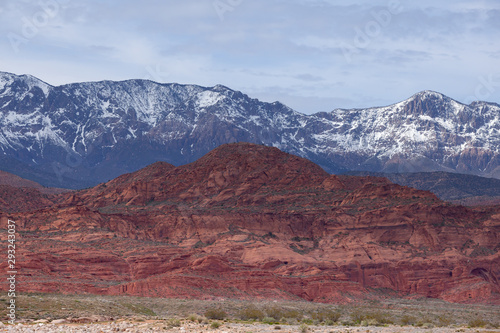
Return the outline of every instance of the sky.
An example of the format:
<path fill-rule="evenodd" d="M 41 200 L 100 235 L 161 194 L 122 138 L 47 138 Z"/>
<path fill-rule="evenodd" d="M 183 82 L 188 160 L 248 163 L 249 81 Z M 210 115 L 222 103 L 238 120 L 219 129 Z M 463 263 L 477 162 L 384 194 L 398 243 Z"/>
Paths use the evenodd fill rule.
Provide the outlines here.
<path fill-rule="evenodd" d="M 337 1 L 331 0 L 174 0 L 1 0 L 0 5 L 0 71 L 33 75 L 53 85 L 84 81 L 146 79 L 164 83 L 196 84 L 209 87 L 220 84 L 267 102 L 279 101 L 300 112 L 308 114 L 340 108 L 359 108 L 389 105 L 403 100 L 422 90 L 435 90 L 464 103 L 480 100 L 500 103 L 500 0 L 448 0 L 444 1 L 374 0 Z"/>

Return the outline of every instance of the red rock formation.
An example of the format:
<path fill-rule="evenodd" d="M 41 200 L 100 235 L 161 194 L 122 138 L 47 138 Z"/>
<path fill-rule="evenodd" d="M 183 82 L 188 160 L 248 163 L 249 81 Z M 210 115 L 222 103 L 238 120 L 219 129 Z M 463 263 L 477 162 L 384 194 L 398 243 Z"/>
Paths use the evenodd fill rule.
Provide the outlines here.
<path fill-rule="evenodd" d="M 48 207 L 54 204 L 55 200 L 54 196 L 42 193 L 38 190 L 33 188 L 19 188 L 8 185 L 0 185 L 0 210 L 8 212 L 15 212 L 36 210 L 44 207 Z"/>
<path fill-rule="evenodd" d="M 299 298 L 323 302 L 343 302 L 370 296 L 372 291 L 383 287 L 405 297 L 433 297 L 455 302 L 500 302 L 500 208 L 473 209 L 445 204 L 430 193 L 392 184 L 385 179 L 372 177 L 331 176 L 311 162 L 272 148 L 249 144 L 223 145 L 192 164 L 180 167 L 158 163 L 87 190 L 61 195 L 57 205 L 35 211 L 14 213 L 11 217 L 18 223 L 20 233 L 19 250 L 20 261 L 25 263 L 19 285 L 22 291 L 115 294 L 173 297 Z"/>
<path fill-rule="evenodd" d="M 45 187 L 33 181 L 25 179 L 13 174 L 4 171 L 0 171 L 0 185 L 8 185 L 15 188 L 24 188 L 35 189 L 44 194 L 50 195 L 64 193 L 69 192 L 72 190 L 57 188 L 51 188 Z"/>
<path fill-rule="evenodd" d="M 57 194 L 70 192 L 71 190 L 52 188 L 47 188 L 35 182 L 28 180 L 7 172 L 0 171 L 0 210 L 7 212 L 21 212 L 30 211 L 52 206 L 58 199 L 55 195 Z"/>

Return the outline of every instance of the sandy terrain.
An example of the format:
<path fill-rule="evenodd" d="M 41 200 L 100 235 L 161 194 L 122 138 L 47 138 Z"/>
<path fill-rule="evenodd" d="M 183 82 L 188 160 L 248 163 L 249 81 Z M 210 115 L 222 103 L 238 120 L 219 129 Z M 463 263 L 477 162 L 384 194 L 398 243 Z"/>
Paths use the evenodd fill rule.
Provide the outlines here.
<path fill-rule="evenodd" d="M 196 332 L 247 333 L 281 332 L 285 333 L 304 332 L 303 327 L 296 325 L 270 325 L 259 323 L 248 324 L 230 323 L 224 323 L 218 328 L 212 328 L 210 324 L 185 323 L 178 327 L 171 327 L 164 321 L 148 321 L 144 322 L 116 321 L 116 322 L 85 324 L 63 324 L 43 323 L 19 324 L 13 326 L 0 324 L 0 332 L 45 332 L 49 333 L 68 332 L 93 332 L 97 333 L 118 332 Z M 500 332 L 500 329 L 484 329 L 460 327 L 427 328 L 407 326 L 403 327 L 398 326 L 380 327 L 370 326 L 366 327 L 320 326 L 314 326 L 312 325 L 307 327 L 307 332 L 312 333 L 348 332 L 353 333 L 385 333 L 408 332 L 421 333 L 438 332 L 444 333 L 459 332 L 485 332 Z"/>

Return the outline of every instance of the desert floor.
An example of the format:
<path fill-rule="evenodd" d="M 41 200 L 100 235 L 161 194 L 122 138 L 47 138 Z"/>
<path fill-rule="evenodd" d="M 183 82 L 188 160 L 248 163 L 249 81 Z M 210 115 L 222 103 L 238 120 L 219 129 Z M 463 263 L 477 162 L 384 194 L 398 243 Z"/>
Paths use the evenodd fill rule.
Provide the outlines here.
<path fill-rule="evenodd" d="M 183 324 L 179 327 L 170 327 L 163 321 L 156 321 L 136 322 L 125 320 L 120 320 L 115 322 L 98 323 L 88 324 L 53 324 L 49 323 L 19 324 L 15 326 L 4 326 L 0 328 L 0 332 L 45 332 L 49 333 L 66 332 L 93 332 L 97 333 L 104 332 L 190 332 L 249 333 L 280 332 L 287 333 L 298 332 L 321 333 L 338 333 L 342 332 L 359 333 L 386 333 L 409 332 L 419 333 L 440 332 L 444 333 L 461 332 L 481 332 L 485 333 L 492 332 L 500 332 L 500 329 L 495 329 L 456 327 L 445 327 L 433 328 L 389 326 L 385 327 L 365 326 L 353 327 L 331 326 L 322 326 L 308 325 L 307 327 L 296 325 L 271 325 L 259 323 L 224 323 L 218 328 L 212 328 L 210 324 L 189 323 Z"/>
<path fill-rule="evenodd" d="M 171 299 L 122 296 L 72 295 L 33 293 L 23 293 L 17 296 L 16 321 L 15 325 L 8 325 L 7 307 L 0 308 L 0 332 L 184 332 L 221 332 L 249 333 L 272 332 L 326 333 L 333 332 L 367 333 L 384 332 L 390 333 L 401 332 L 481 332 L 500 332 L 500 306 L 483 304 L 458 304 L 424 298 L 419 299 L 383 298 L 353 302 L 348 304 L 324 304 L 301 301 L 277 300 L 234 300 L 221 298 L 210 300 Z M 9 299 L 6 293 L 0 293 L 0 300 L 7 304 Z"/>

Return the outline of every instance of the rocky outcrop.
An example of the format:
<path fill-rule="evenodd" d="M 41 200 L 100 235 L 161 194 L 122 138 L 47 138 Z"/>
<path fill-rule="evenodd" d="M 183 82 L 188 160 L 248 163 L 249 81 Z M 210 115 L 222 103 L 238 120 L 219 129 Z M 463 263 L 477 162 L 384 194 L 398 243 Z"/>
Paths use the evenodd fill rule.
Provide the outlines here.
<path fill-rule="evenodd" d="M 9 212 L 26 212 L 52 206 L 59 199 L 55 196 L 58 194 L 71 192 L 71 190 L 55 188 L 47 188 L 35 182 L 28 180 L 7 172 L 0 171 L 0 211 Z"/>
<path fill-rule="evenodd" d="M 431 193 L 393 184 L 384 178 L 329 175 L 312 162 L 268 147 L 250 144 L 231 144 L 222 146 L 195 162 L 181 167 L 158 163 L 93 188 L 58 196 L 56 205 L 35 211 L 11 214 L 23 236 L 19 240 L 19 260 L 24 263 L 19 286 L 25 291 L 141 295 L 146 296 L 210 298 L 214 297 L 302 299 L 323 302 L 347 302 L 360 298 L 381 297 L 377 290 L 384 289 L 402 297 L 432 297 L 454 302 L 481 302 L 500 303 L 500 210 L 496 207 L 473 209 L 444 203 Z"/>
<path fill-rule="evenodd" d="M 9 212 L 30 211 L 54 205 L 55 199 L 54 195 L 42 194 L 39 190 L 32 188 L 19 188 L 8 185 L 0 185 L 0 211 Z"/>

